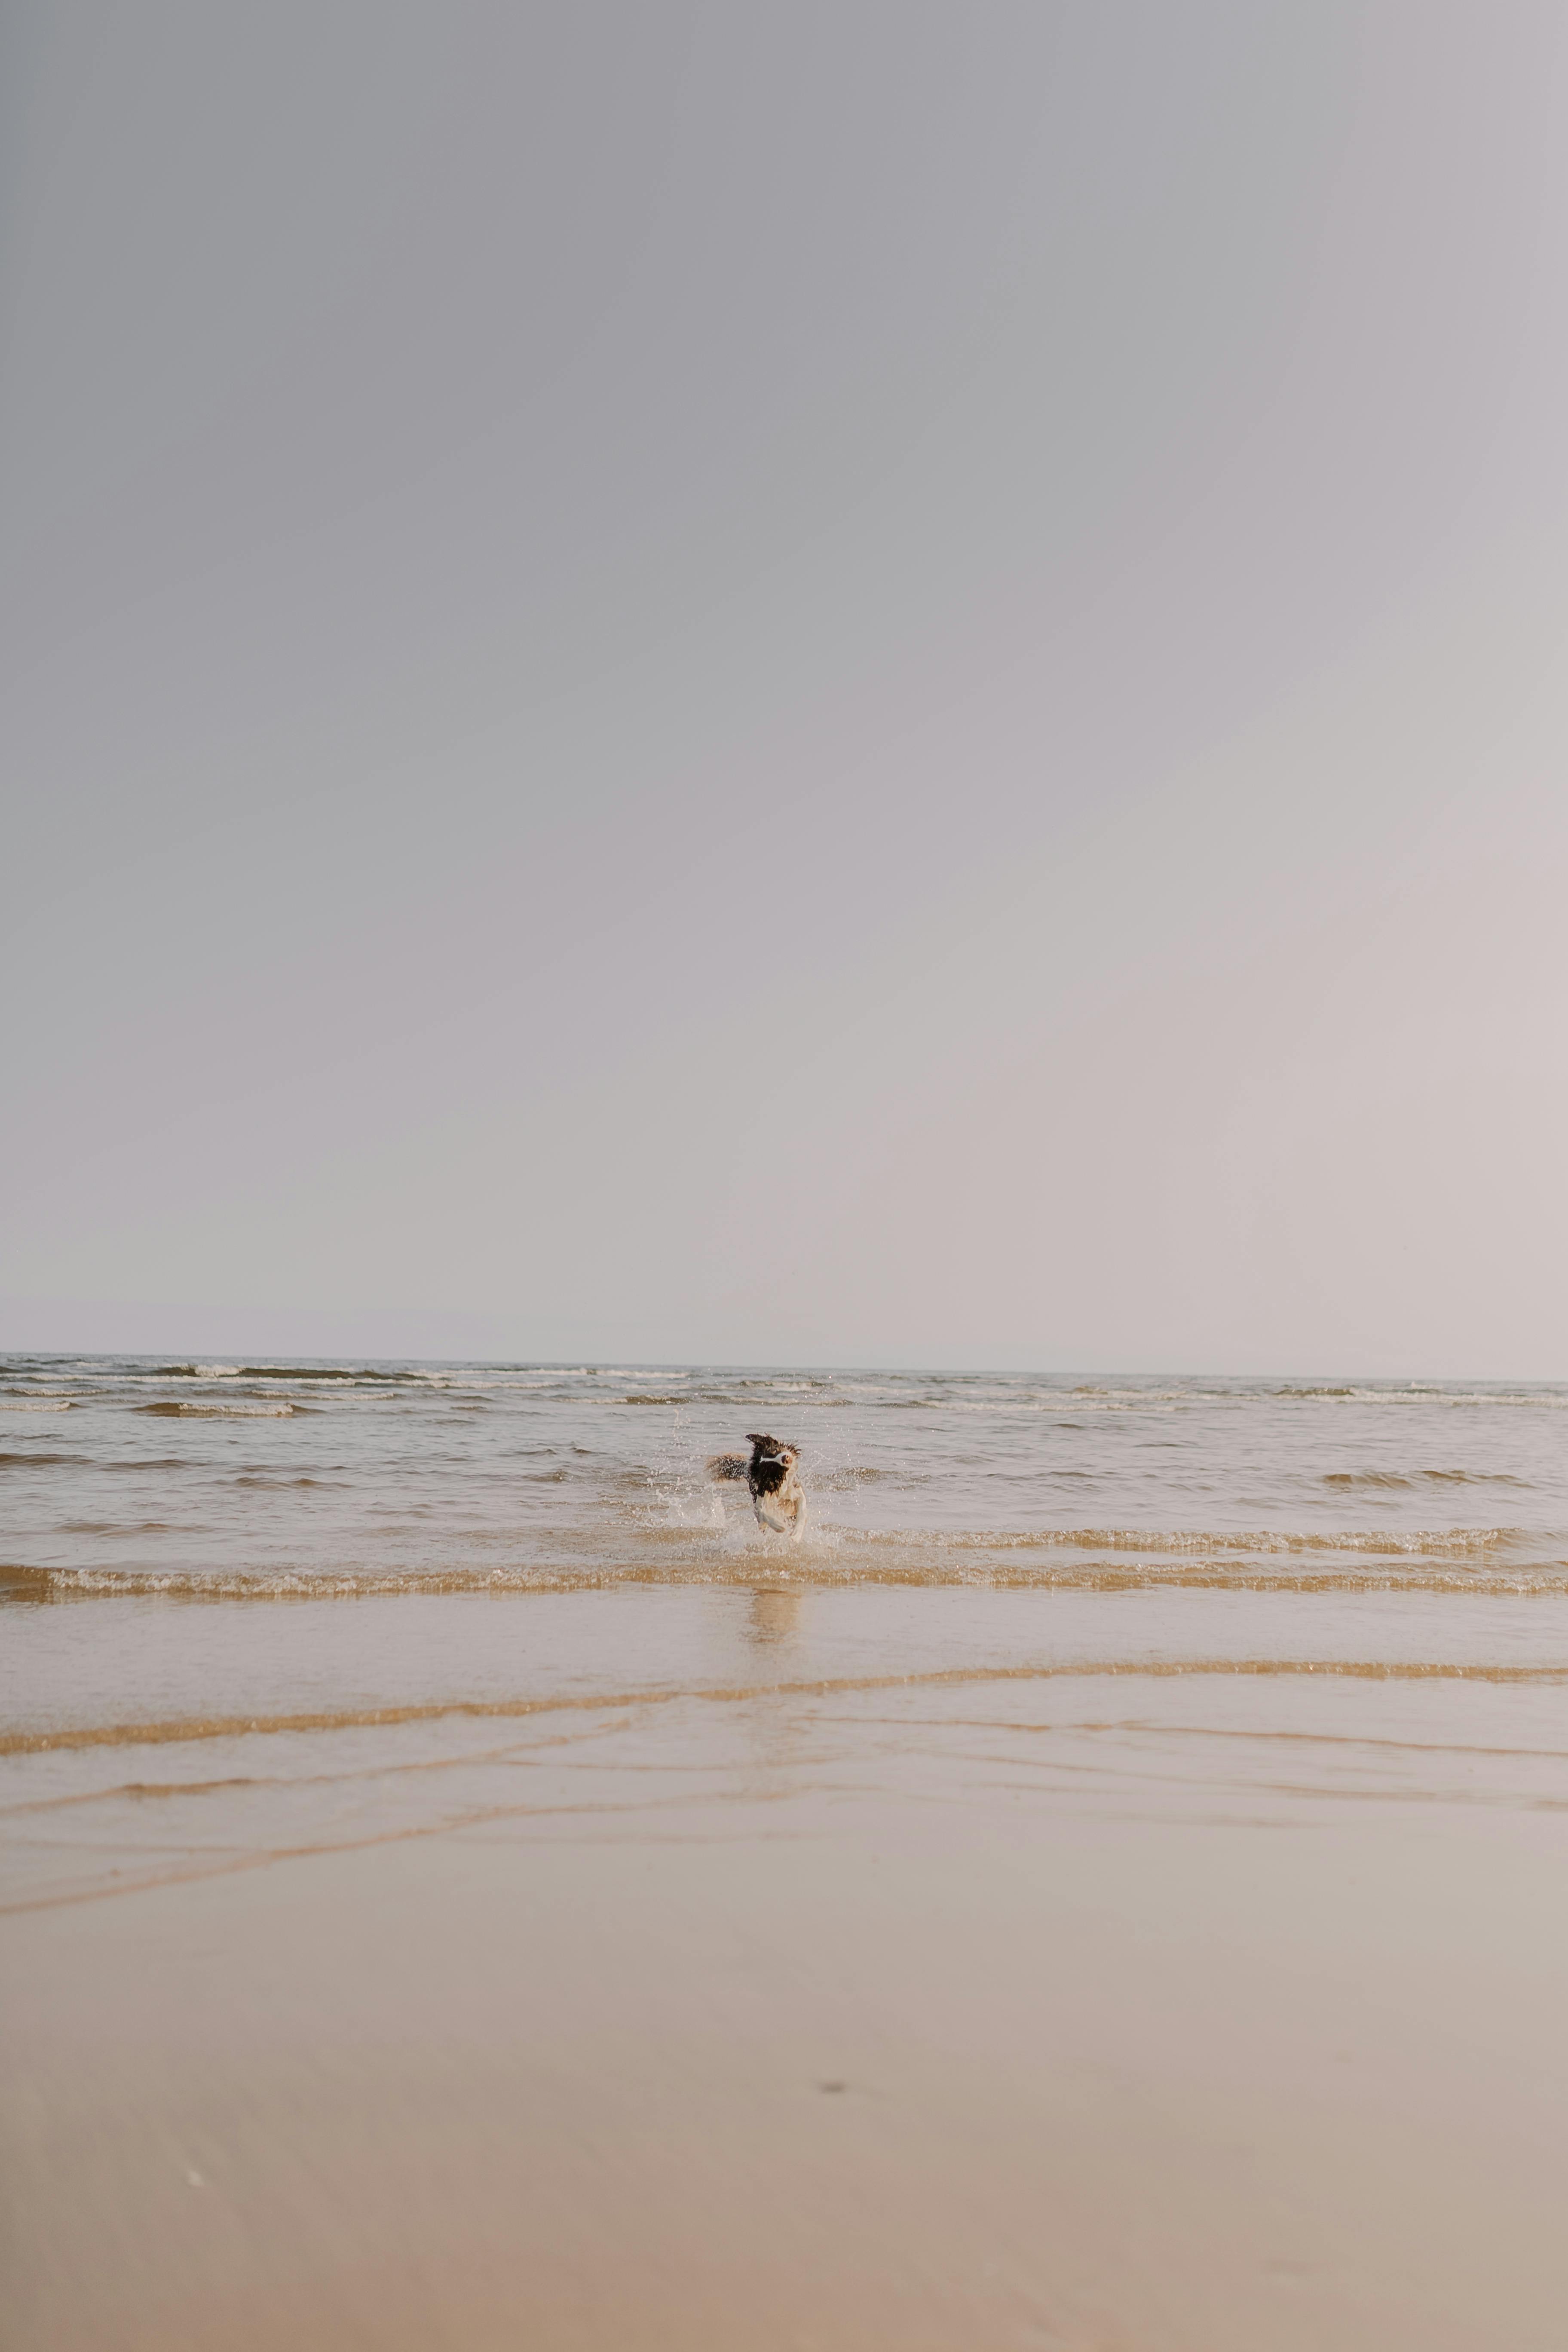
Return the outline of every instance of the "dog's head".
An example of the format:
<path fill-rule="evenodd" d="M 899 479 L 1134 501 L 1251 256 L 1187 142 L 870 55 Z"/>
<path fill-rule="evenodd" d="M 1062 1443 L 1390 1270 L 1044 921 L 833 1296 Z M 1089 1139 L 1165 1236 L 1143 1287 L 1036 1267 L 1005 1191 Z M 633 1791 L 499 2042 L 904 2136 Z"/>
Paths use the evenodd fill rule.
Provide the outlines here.
<path fill-rule="evenodd" d="M 753 1449 L 753 1462 L 764 1457 L 780 1458 L 787 1466 L 793 1466 L 798 1458 L 798 1448 L 763 1433 L 747 1433 L 747 1438 Z"/>
<path fill-rule="evenodd" d="M 749 1433 L 748 1436 L 753 1449 L 747 1473 L 748 1486 L 754 1498 L 776 1494 L 785 1487 L 794 1475 L 797 1454 L 795 1448 L 763 1433 Z"/>

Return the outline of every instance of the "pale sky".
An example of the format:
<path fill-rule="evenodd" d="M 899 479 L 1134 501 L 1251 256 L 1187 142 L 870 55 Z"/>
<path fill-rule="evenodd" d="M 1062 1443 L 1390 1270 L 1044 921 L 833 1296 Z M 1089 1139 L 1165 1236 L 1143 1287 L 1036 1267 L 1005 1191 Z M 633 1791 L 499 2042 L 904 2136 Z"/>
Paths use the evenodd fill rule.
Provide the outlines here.
<path fill-rule="evenodd" d="M 0 54 L 5 700 L 0 1346 L 1568 1378 L 1568 20 L 1558 0 L 1132 0 L 549 4 L 11 0 Z"/>

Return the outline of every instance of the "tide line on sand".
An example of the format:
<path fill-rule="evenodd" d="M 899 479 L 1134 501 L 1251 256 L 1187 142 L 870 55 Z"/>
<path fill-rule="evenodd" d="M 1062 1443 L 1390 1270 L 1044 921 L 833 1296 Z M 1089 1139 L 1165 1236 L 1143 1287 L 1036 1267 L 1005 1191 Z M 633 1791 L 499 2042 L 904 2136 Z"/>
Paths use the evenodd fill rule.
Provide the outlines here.
<path fill-rule="evenodd" d="M 1469 1681 L 1504 1685 L 1549 1685 L 1568 1681 L 1568 1663 L 1531 1666 L 1410 1661 L 1254 1659 L 1122 1660 L 943 1669 L 917 1674 L 831 1677 L 713 1685 L 680 1685 L 525 1697 L 456 1700 L 334 1710 L 187 1717 L 0 1734 L 0 1756 L 145 1744 L 169 1744 L 249 1735 L 379 1727 L 456 1718 L 518 1718 L 547 1713 L 666 1706 L 685 1700 L 733 1705 L 773 1696 L 830 1696 L 883 1690 L 1070 1678 L 1314 1675 L 1375 1680 Z"/>

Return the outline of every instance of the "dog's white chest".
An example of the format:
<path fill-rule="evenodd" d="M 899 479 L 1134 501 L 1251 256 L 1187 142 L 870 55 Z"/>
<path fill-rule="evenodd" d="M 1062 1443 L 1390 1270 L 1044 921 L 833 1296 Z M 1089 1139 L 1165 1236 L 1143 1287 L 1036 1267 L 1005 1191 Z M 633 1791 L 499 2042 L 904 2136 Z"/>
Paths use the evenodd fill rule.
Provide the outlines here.
<path fill-rule="evenodd" d="M 770 1493 L 752 1492 L 753 1507 L 758 1523 L 771 1531 L 794 1536 L 800 1535 L 803 1522 L 805 1496 L 797 1476 L 792 1468 L 780 1486 Z"/>

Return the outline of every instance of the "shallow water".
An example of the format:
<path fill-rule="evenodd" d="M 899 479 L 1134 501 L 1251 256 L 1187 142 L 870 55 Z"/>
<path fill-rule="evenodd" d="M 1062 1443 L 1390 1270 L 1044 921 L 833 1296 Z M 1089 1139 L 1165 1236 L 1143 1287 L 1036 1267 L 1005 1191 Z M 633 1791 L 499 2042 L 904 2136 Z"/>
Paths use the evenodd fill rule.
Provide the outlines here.
<path fill-rule="evenodd" d="M 0 1365 L 1 1589 L 16 1605 L 0 1613 L 0 1757 L 353 1730 L 393 1750 L 407 1727 L 676 1698 L 1008 1679 L 1330 1676 L 1361 1683 L 1356 1727 L 1378 1738 L 1396 1683 L 1468 1680 L 1512 1690 L 1513 1717 L 1568 1705 L 1568 1387 L 377 1363 L 211 1363 L 14 1358 Z M 708 1461 L 761 1427 L 800 1445 L 809 1520 L 799 1542 L 758 1529 L 742 1487 L 711 1479 Z"/>
<path fill-rule="evenodd" d="M 649 1581 L 749 1582 L 763 1570 L 795 1581 L 1147 1586 L 1568 1593 L 1568 1387 L 882 1373 L 394 1364 L 170 1364 L 146 1359 L 0 1360 L 0 1565 L 16 1597 L 97 1591 L 257 1594 Z M 710 1481 L 705 1463 L 759 1427 L 800 1444 L 811 1512 L 805 1539 L 789 1548 L 755 1528 L 743 1491 Z"/>

